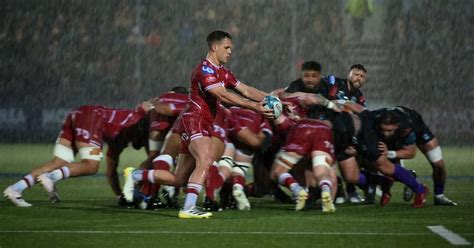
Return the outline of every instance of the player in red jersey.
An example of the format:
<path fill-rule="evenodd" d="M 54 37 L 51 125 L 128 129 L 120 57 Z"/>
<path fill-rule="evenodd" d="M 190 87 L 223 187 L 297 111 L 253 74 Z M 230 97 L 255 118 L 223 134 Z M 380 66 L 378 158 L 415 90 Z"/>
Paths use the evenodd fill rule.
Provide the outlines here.
<path fill-rule="evenodd" d="M 150 113 L 150 124 L 149 130 L 147 159 L 140 164 L 139 168 L 151 169 L 149 168 L 160 169 L 173 169 L 174 165 L 173 164 L 174 157 L 170 160 L 168 155 L 173 153 L 171 144 L 175 143 L 171 137 L 168 141 L 168 147 L 165 151 L 159 152 L 162 150 L 165 139 L 177 117 L 187 104 L 189 97 L 187 88 L 182 86 L 177 86 L 159 96 L 155 103 L 157 110 Z M 143 201 L 135 201 L 140 203 L 140 208 L 154 209 L 160 205 L 158 194 L 160 188 L 160 184 L 152 184 L 145 182 L 141 187 L 141 196 L 143 196 Z M 122 191 L 118 183 L 118 177 L 116 171 L 118 164 L 111 164 L 111 171 L 113 172 L 114 192 L 118 191 L 120 195 Z M 165 166 L 161 165 L 155 166 L 151 163 L 155 159 L 167 161 L 171 161 L 169 166 Z M 167 196 L 169 205 L 174 205 L 170 201 Z M 178 135 L 178 148 L 180 140 Z"/>
<path fill-rule="evenodd" d="M 308 198 L 308 194 L 296 181 L 288 172 L 304 157 L 309 157 L 312 162 L 312 172 L 315 179 L 321 190 L 321 195 L 323 212 L 334 212 L 335 208 L 332 201 L 337 186 L 336 179 L 336 172 L 332 165 L 335 160 L 334 151 L 334 145 L 331 127 L 322 121 L 310 119 L 302 119 L 295 124 L 290 130 L 286 139 L 285 145 L 277 155 L 272 167 L 271 178 L 278 183 L 291 189 L 293 196 L 296 200 L 296 205 L 295 210 L 299 211 L 303 209 Z"/>
<path fill-rule="evenodd" d="M 150 135 L 149 143 L 150 153 L 150 158 L 153 159 L 158 155 L 162 147 L 165 137 L 175 121 L 178 116 L 182 111 L 185 107 L 189 100 L 188 91 L 186 87 L 178 86 L 171 89 L 171 91 L 165 93 L 159 96 L 158 104 L 168 105 L 168 110 L 165 114 L 153 113 L 151 114 Z"/>
<path fill-rule="evenodd" d="M 208 48 L 207 57 L 198 64 L 191 75 L 191 85 L 190 102 L 183 112 L 181 120 L 185 131 L 182 135 L 182 144 L 183 148 L 179 156 L 178 167 L 184 167 L 189 177 L 178 178 L 174 177 L 162 178 L 155 172 L 155 179 L 168 184 L 181 185 L 187 182 L 186 198 L 183 209 L 179 211 L 179 218 L 209 218 L 213 213 L 203 212 L 196 208 L 197 197 L 202 188 L 209 167 L 213 162 L 211 151 L 213 150 L 211 138 L 213 131 L 213 124 L 218 104 L 222 102 L 233 105 L 237 105 L 254 110 L 270 118 L 274 118 L 273 111 L 263 107 L 263 101 L 266 94 L 237 80 L 231 71 L 223 66 L 228 62 L 232 53 L 232 38 L 228 33 L 221 31 L 214 31 L 207 36 Z M 133 182 L 143 180 L 142 170 L 133 172 L 133 168 L 125 171 L 126 183 L 124 187 L 124 194 L 127 200 L 132 200 Z M 234 88 L 249 100 L 245 100 L 225 89 Z"/>
<path fill-rule="evenodd" d="M 33 206 L 22 198 L 22 192 L 35 184 L 37 180 L 42 183 L 49 195 L 51 202 L 59 200 L 53 184 L 59 180 L 74 177 L 89 175 L 97 173 L 102 155 L 102 146 L 104 140 L 114 140 L 121 131 L 135 124 L 145 117 L 148 111 L 155 108 L 153 104 L 153 100 L 141 103 L 136 109 L 112 109 L 101 106 L 82 106 L 71 111 L 65 119 L 54 148 L 53 157 L 50 161 L 40 166 L 32 171 L 22 179 L 5 189 L 4 196 L 17 206 L 22 207 L 29 207 Z M 74 154 L 79 153 L 81 160 L 80 162 L 74 162 Z"/>
<path fill-rule="evenodd" d="M 211 166 L 206 181 L 206 194 L 205 209 L 212 209 L 213 202 L 215 198 L 215 191 L 222 186 L 227 179 L 231 179 L 233 187 L 232 193 L 237 202 L 237 206 L 239 210 L 250 210 L 250 204 L 244 192 L 245 181 L 245 177 L 248 171 L 252 169 L 252 162 L 254 155 L 254 151 L 261 148 L 265 140 L 270 140 L 272 133 L 270 123 L 259 114 L 254 111 L 235 106 L 230 108 L 230 115 L 228 118 L 232 124 L 228 132 L 228 136 L 231 143 L 227 143 L 225 151 L 216 166 Z"/>

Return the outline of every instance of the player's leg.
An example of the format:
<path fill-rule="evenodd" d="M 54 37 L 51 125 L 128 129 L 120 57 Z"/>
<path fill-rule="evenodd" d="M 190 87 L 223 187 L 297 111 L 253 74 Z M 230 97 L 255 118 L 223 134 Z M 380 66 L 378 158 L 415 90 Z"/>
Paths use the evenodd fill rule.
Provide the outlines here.
<path fill-rule="evenodd" d="M 344 180 L 347 183 L 357 184 L 360 187 L 365 187 L 367 184 L 367 179 L 365 175 L 361 173 L 355 157 L 354 158 L 353 156 L 341 161 L 338 161 L 339 167 L 339 169 Z"/>
<path fill-rule="evenodd" d="M 43 174 L 38 177 L 38 181 L 42 184 L 43 187 L 48 193 L 50 201 L 54 203 L 59 201 L 59 198 L 56 189 L 55 185 L 58 181 L 74 177 L 84 176 L 96 174 L 98 171 L 100 163 L 102 156 L 101 148 L 94 146 L 81 142 L 75 142 L 75 147 L 77 147 L 81 162 L 73 162 L 69 163 L 62 167 Z"/>
<path fill-rule="evenodd" d="M 425 203 L 428 192 L 428 188 L 424 185 L 418 182 L 414 176 L 407 170 L 400 165 L 391 163 L 385 156 L 381 156 L 375 161 L 375 165 L 378 170 L 385 175 L 391 177 L 395 180 L 401 182 L 407 186 L 415 192 L 415 198 L 414 202 L 412 206 L 416 208 L 423 207 Z"/>
<path fill-rule="evenodd" d="M 53 154 L 53 158 L 49 161 L 39 166 L 33 170 L 27 175 L 20 180 L 6 188 L 4 191 L 4 196 L 17 206 L 22 207 L 30 207 L 33 205 L 23 200 L 22 195 L 23 191 L 28 188 L 33 186 L 37 181 L 38 177 L 43 174 L 56 169 L 64 167 L 68 163 L 74 161 L 74 155 L 73 150 L 71 146 L 71 142 L 64 140 L 64 141 L 56 143 Z"/>
<path fill-rule="evenodd" d="M 312 155 L 312 167 L 314 176 L 316 179 L 321 192 L 321 196 L 322 210 L 325 213 L 335 212 L 335 207 L 333 202 L 333 198 L 337 189 L 337 185 L 335 175 L 332 171 L 333 169 L 331 165 L 333 160 L 329 154 L 323 151 L 313 151 L 311 157 Z"/>
<path fill-rule="evenodd" d="M 221 139 L 216 137 L 212 137 L 212 142 L 213 150 L 212 152 L 213 160 L 219 162 L 215 162 L 210 166 L 205 182 L 205 186 L 206 194 L 203 205 L 204 210 L 209 211 L 219 211 L 220 209 L 218 204 L 216 201 L 216 197 L 218 189 L 221 188 L 226 179 L 230 176 L 231 170 L 226 168 L 221 168 L 221 164 L 225 166 L 227 165 L 232 166 L 233 163 L 229 163 L 228 159 L 232 160 L 235 149 L 231 143 L 226 143 Z"/>
<path fill-rule="evenodd" d="M 434 184 L 435 200 L 434 198 L 435 205 L 441 205 L 454 206 L 459 205 L 448 198 L 444 194 L 444 189 L 446 181 L 447 173 L 445 164 L 442 153 L 441 148 L 436 137 L 435 137 L 426 143 L 418 145 L 418 147 L 423 153 L 431 165 L 433 170 L 432 176 Z"/>
<path fill-rule="evenodd" d="M 279 184 L 288 188 L 292 191 L 293 196 L 296 200 L 295 210 L 298 211 L 303 209 L 308 198 L 308 193 L 301 187 L 290 173 L 288 173 L 294 166 L 296 164 L 304 157 L 294 152 L 286 152 L 281 150 L 277 155 L 271 169 L 271 179 Z"/>
<path fill-rule="evenodd" d="M 208 218 L 212 216 L 212 213 L 208 212 L 203 212 L 197 209 L 196 208 L 196 204 L 199 194 L 202 189 L 209 167 L 213 163 L 212 146 L 212 142 L 211 137 L 207 136 L 202 136 L 191 140 L 191 141 L 188 147 L 189 151 L 194 158 L 195 162 L 195 166 L 193 171 L 189 178 L 187 185 L 186 194 L 184 205 L 182 209 L 180 210 L 179 215 L 180 218 Z"/>
<path fill-rule="evenodd" d="M 232 169 L 232 176 L 231 174 L 232 182 L 232 193 L 237 203 L 238 210 L 250 210 L 250 203 L 244 191 L 245 181 L 245 177 L 248 173 L 248 171 L 252 169 L 252 161 L 254 156 L 253 154 L 253 150 L 248 149 L 244 148 L 236 149 L 235 157 L 234 161 L 235 161 L 234 165 Z"/>

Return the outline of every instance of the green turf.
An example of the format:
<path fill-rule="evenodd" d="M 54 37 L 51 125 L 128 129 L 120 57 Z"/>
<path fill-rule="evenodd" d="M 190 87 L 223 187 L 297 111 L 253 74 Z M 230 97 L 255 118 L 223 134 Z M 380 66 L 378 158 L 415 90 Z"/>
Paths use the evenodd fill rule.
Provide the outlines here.
<path fill-rule="evenodd" d="M 0 247 L 200 247 L 401 247 L 450 247 L 449 243 L 429 230 L 426 226 L 435 225 L 442 225 L 474 244 L 474 174 L 471 170 L 474 152 L 470 147 L 444 148 L 444 155 L 448 164 L 450 179 L 445 193 L 461 205 L 456 207 L 441 207 L 433 206 L 433 196 L 429 195 L 427 208 L 419 209 L 412 209 L 409 204 L 401 200 L 402 185 L 398 184 L 394 185 L 392 202 L 387 207 L 346 205 L 338 206 L 336 214 L 324 215 L 318 210 L 295 212 L 292 205 L 277 203 L 269 197 L 256 199 L 251 197 L 252 210 L 247 212 L 227 211 L 216 213 L 212 219 L 204 220 L 181 220 L 177 218 L 177 210 L 165 209 L 154 211 L 115 208 L 114 198 L 103 176 L 77 178 L 59 182 L 58 188 L 62 201 L 54 206 L 48 202 L 40 186 L 36 186 L 25 192 L 24 197 L 36 206 L 28 209 L 15 208 L 6 200 L 0 201 Z M 52 146 L 36 145 L 0 145 L 0 172 L 5 176 L 0 177 L 0 189 L 18 180 L 4 173 L 25 173 L 35 166 L 49 159 L 51 155 Z M 421 155 L 405 165 L 415 169 L 431 189 L 430 168 Z M 143 152 L 131 151 L 127 150 L 122 159 L 123 164 L 137 165 L 144 156 Z"/>

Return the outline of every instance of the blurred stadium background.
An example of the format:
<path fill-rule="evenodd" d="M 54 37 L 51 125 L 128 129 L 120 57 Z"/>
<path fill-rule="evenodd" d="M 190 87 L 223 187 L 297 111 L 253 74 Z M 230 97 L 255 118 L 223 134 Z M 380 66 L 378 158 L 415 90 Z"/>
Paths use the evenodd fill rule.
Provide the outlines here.
<path fill-rule="evenodd" d="M 473 80 L 473 0 L 442 1 L 422 0 L 372 0 L 373 8 L 367 13 L 362 37 L 352 29 L 351 16 L 346 10 L 347 1 L 303 0 L 200 0 L 196 1 L 108 0 L 67 1 L 63 0 L 5 0 L 0 9 L 0 52 L 1 56 L 0 77 L 0 138 L 2 142 L 53 142 L 67 111 L 74 106 L 89 104 L 101 104 L 120 107 L 132 107 L 140 101 L 160 94 L 176 85 L 188 85 L 191 70 L 206 51 L 205 36 L 214 29 L 228 30 L 234 37 L 234 56 L 229 66 L 242 81 L 266 90 L 283 87 L 298 76 L 299 64 L 306 60 L 315 60 L 323 63 L 323 73 L 345 77 L 349 66 L 355 63 L 363 63 L 369 71 L 368 80 L 363 90 L 371 108 L 396 104 L 410 106 L 418 110 L 443 144 L 457 145 L 471 144 L 474 139 Z"/>

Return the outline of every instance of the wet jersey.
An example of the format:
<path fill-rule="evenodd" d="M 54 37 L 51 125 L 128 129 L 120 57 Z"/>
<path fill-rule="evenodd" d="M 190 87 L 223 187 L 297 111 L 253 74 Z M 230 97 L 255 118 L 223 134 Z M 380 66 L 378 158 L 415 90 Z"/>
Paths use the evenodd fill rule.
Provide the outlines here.
<path fill-rule="evenodd" d="M 329 154 L 333 160 L 335 159 L 334 150 L 334 144 L 332 132 L 331 128 L 321 122 L 317 120 L 308 119 L 304 119 L 297 122 L 290 130 L 286 139 L 285 146 L 282 148 L 287 152 L 294 152 L 300 155 L 305 156 L 311 157 L 312 152 L 317 151 L 321 151 L 325 152 Z"/>
<path fill-rule="evenodd" d="M 393 144 L 388 144 L 393 146 L 388 148 L 395 150 L 400 148 L 403 146 L 412 145 L 416 143 L 418 145 L 422 145 L 432 140 L 435 136 L 425 123 L 422 118 L 420 114 L 414 110 L 406 107 L 401 106 L 397 106 L 392 108 L 384 108 L 377 110 L 373 111 L 376 116 L 376 118 L 385 112 L 390 111 L 394 111 L 400 118 L 400 124 L 399 129 L 396 134 L 397 135 L 394 139 Z"/>
<path fill-rule="evenodd" d="M 189 96 L 186 94 L 177 93 L 173 92 L 167 92 L 159 96 L 159 103 L 166 104 L 173 110 L 173 116 L 168 116 L 162 115 L 155 113 L 150 116 L 151 120 L 150 131 L 156 131 L 165 132 L 169 130 L 173 124 L 179 114 L 185 107 L 189 101 Z"/>
<path fill-rule="evenodd" d="M 355 88 L 349 89 L 349 83 L 347 79 L 343 79 L 337 78 L 330 76 L 323 78 L 322 82 L 323 81 L 329 85 L 329 93 L 326 97 L 330 100 L 345 100 L 353 102 L 361 105 L 367 108 L 365 98 L 360 90 Z"/>
<path fill-rule="evenodd" d="M 217 98 L 207 91 L 216 87 L 235 88 L 241 81 L 238 81 L 230 70 L 222 66 L 218 66 L 205 59 L 198 64 L 193 71 L 191 78 L 191 84 L 190 101 L 184 112 L 193 114 L 202 118 L 212 120 L 215 116 L 217 111 L 217 107 L 219 103 Z"/>
<path fill-rule="evenodd" d="M 286 105 L 284 109 L 283 108 L 283 113 L 289 118 L 291 119 L 298 120 L 302 118 L 306 118 L 308 114 L 308 109 L 300 105 L 298 97 L 289 97 L 287 98 L 282 98 L 281 101 L 283 105 Z"/>
<path fill-rule="evenodd" d="M 135 109 L 113 109 L 102 106 L 82 106 L 70 112 L 64 121 L 62 129 L 59 137 L 64 138 L 72 142 L 79 141 L 97 147 L 102 147 L 102 141 L 105 139 L 110 140 L 114 140 L 117 135 L 124 129 L 129 127 L 135 124 L 145 117 L 146 113 L 142 107 L 139 107 Z"/>
<path fill-rule="evenodd" d="M 299 92 L 316 94 L 320 94 L 325 97 L 329 94 L 329 85 L 325 82 L 321 81 L 319 86 L 312 89 L 307 88 L 304 84 L 301 78 L 300 78 L 296 80 L 290 83 L 290 84 L 285 90 L 285 92 L 290 93 Z M 327 108 L 317 105 L 313 105 L 315 106 L 310 106 L 307 112 L 307 116 L 308 118 L 319 119 L 326 119 L 327 112 Z"/>
<path fill-rule="evenodd" d="M 235 106 L 233 106 L 228 109 L 231 111 L 233 120 L 234 120 L 233 124 L 235 124 L 231 128 L 231 133 L 234 137 L 241 129 L 247 128 L 251 131 L 256 134 L 261 131 L 265 131 L 270 134 L 272 134 L 272 129 L 270 124 L 268 120 L 264 118 L 261 114 L 255 112 L 255 111 Z"/>

